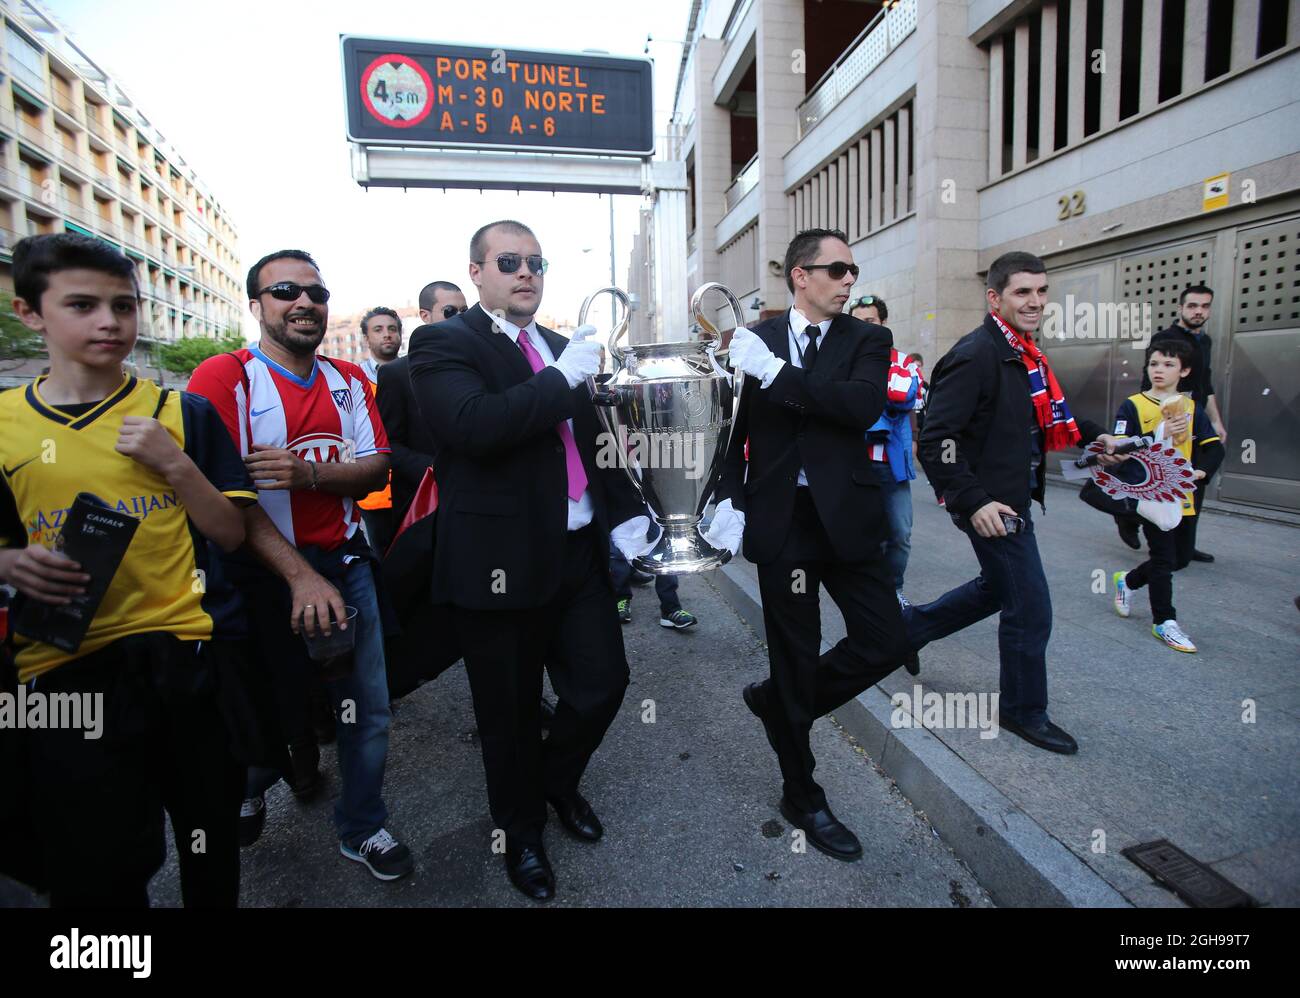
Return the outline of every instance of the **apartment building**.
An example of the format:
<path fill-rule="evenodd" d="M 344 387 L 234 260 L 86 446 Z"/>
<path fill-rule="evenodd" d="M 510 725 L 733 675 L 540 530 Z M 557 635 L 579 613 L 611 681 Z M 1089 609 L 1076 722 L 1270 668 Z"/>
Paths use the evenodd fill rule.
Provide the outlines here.
<path fill-rule="evenodd" d="M 677 82 L 669 155 L 687 163 L 689 284 L 722 280 L 742 299 L 750 320 L 782 310 L 789 301 L 780 264 L 792 233 L 818 225 L 847 231 L 862 274 L 855 291 L 884 296 L 898 347 L 923 352 L 928 366 L 982 318 L 984 275 L 993 259 L 1010 248 L 1032 251 L 1046 260 L 1060 325 L 1043 331 L 1075 410 L 1103 422 L 1140 383 L 1143 336 L 1172 322 L 1180 288 L 1201 280 L 1214 288 L 1214 382 L 1229 434 L 1228 458 L 1209 498 L 1300 511 L 1300 278 L 1300 0 L 697 0 L 692 7 Z M 628 284 L 644 284 L 644 239 Z"/>
<path fill-rule="evenodd" d="M 3 30 L 0 36 L 0 285 L 12 291 L 11 249 L 23 236 L 68 231 L 97 237 L 115 245 L 135 261 L 144 302 L 142 336 L 133 361 L 149 367 L 155 345 L 184 337 L 214 337 L 226 330 L 240 331 L 245 303 L 235 227 L 218 200 L 119 85 L 68 37 L 48 13 L 35 3 L 0 0 Z"/>

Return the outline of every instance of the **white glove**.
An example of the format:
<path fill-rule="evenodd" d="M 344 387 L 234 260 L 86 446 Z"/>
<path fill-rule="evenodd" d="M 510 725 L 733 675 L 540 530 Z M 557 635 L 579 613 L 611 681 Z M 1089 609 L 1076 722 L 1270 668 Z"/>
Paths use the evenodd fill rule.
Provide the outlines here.
<path fill-rule="evenodd" d="M 563 374 L 570 388 L 575 388 L 589 376 L 593 376 L 600 371 L 601 363 L 601 347 L 599 343 L 587 340 L 596 332 L 596 326 L 588 324 L 577 329 L 561 354 L 554 362 L 553 366 Z"/>
<path fill-rule="evenodd" d="M 714 547 L 720 550 L 728 550 L 734 556 L 740 551 L 745 525 L 745 513 L 734 509 L 731 499 L 725 499 L 717 505 L 713 519 L 707 532 L 702 532 L 701 536 Z"/>
<path fill-rule="evenodd" d="M 631 518 L 611 530 L 611 541 L 630 564 L 637 557 L 651 550 L 659 540 L 647 541 L 645 539 L 650 523 L 648 516 L 642 515 Z"/>
<path fill-rule="evenodd" d="M 786 362 L 774 354 L 757 334 L 744 327 L 738 327 L 733 333 L 729 346 L 729 355 L 732 366 L 738 370 L 761 380 L 763 388 L 768 388 Z"/>

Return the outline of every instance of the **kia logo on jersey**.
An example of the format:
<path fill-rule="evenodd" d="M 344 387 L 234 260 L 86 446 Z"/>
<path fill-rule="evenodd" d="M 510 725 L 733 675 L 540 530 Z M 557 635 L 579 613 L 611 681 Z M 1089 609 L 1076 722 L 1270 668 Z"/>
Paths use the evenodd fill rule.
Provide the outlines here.
<path fill-rule="evenodd" d="M 302 460 L 320 463 L 339 463 L 352 460 L 352 456 L 355 452 L 355 444 L 335 434 L 323 433 L 315 433 L 299 437 L 287 444 L 286 448 Z"/>

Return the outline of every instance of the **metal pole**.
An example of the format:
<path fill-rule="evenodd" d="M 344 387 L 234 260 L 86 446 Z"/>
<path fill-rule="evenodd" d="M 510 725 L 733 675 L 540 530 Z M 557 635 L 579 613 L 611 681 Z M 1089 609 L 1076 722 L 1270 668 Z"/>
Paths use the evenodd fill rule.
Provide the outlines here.
<path fill-rule="evenodd" d="M 610 286 L 617 286 L 615 252 L 615 239 L 613 194 L 607 195 L 609 202 L 610 236 Z M 610 298 L 611 306 L 611 329 L 617 322 L 617 301 L 611 294 Z"/>

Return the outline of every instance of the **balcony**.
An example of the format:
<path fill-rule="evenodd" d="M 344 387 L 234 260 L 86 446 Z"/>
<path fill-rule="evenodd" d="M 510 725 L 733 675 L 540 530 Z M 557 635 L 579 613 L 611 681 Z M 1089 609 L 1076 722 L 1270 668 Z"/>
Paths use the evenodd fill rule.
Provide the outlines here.
<path fill-rule="evenodd" d="M 18 60 L 11 53 L 7 61 L 13 77 L 26 89 L 41 97 L 47 95 L 48 89 L 43 71 L 33 69 Z"/>
<path fill-rule="evenodd" d="M 57 156 L 62 147 L 56 143 L 55 138 L 43 129 L 32 124 L 22 117 L 18 117 L 16 122 L 18 135 L 51 156 Z"/>
<path fill-rule="evenodd" d="M 86 113 L 86 123 L 92 136 L 97 139 L 106 146 L 111 146 L 111 133 L 94 114 Z"/>
<path fill-rule="evenodd" d="M 759 176 L 758 157 L 756 153 L 740 172 L 725 193 L 725 210 L 730 211 L 742 200 L 744 196 L 758 184 Z"/>
<path fill-rule="evenodd" d="M 917 19 L 917 0 L 901 0 L 895 7 L 881 11 L 863 30 L 818 82 L 797 109 L 799 139 L 803 138 L 880 65 L 890 52 L 915 30 Z"/>
<path fill-rule="evenodd" d="M 74 100 L 68 86 L 57 77 L 54 77 L 52 89 L 54 106 L 69 117 L 80 123 L 83 118 L 83 113 Z"/>

